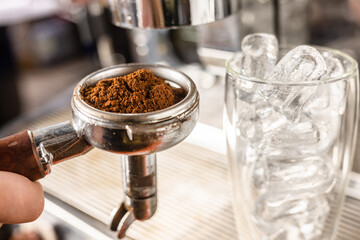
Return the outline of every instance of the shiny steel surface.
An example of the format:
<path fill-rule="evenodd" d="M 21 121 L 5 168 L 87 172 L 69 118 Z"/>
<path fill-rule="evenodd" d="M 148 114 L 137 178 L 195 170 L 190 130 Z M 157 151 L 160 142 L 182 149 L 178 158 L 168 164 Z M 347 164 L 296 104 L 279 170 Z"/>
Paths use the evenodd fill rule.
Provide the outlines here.
<path fill-rule="evenodd" d="M 155 194 L 149 197 L 143 198 L 134 198 L 127 195 L 125 195 L 125 199 L 124 200 L 125 206 L 133 215 L 136 220 L 142 220 L 140 221 L 146 220 L 152 217 L 154 214 L 157 208 L 157 195 L 155 192 Z"/>
<path fill-rule="evenodd" d="M 144 198 L 152 196 L 156 193 L 156 157 L 155 153 L 150 155 L 132 156 L 122 156 L 122 172 L 124 173 L 123 177 L 124 187 L 124 192 L 129 196 L 133 198 Z"/>
<path fill-rule="evenodd" d="M 122 164 L 123 185 L 125 194 L 124 202 L 115 213 L 110 227 L 119 231 L 118 237 L 122 238 L 132 222 L 136 220 L 146 220 L 153 216 L 157 208 L 156 158 L 155 153 L 169 148 L 177 144 L 190 134 L 198 119 L 199 105 L 199 96 L 195 85 L 191 79 L 184 74 L 172 68 L 160 65 L 140 64 L 125 64 L 102 69 L 82 79 L 75 87 L 71 103 L 73 124 L 75 131 L 94 147 L 123 155 Z M 149 69 L 158 77 L 165 79 L 169 84 L 183 89 L 186 93 L 185 98 L 178 103 L 168 108 L 153 112 L 132 114 L 112 113 L 99 110 L 88 105 L 81 99 L 80 92 L 83 88 L 93 85 L 103 79 L 125 75 L 139 69 Z"/>
<path fill-rule="evenodd" d="M 73 120 L 73 125 L 77 132 L 84 136 L 87 141 L 92 145 L 98 148 L 109 151 L 127 155 L 146 155 L 164 150 L 182 141 L 192 130 L 196 123 L 198 116 L 199 96 L 195 85 L 190 78 L 172 68 L 159 65 L 135 64 L 126 64 L 103 69 L 84 78 L 75 88 L 72 100 Z M 171 84 L 183 88 L 187 93 L 186 97 L 180 102 L 166 109 L 154 112 L 133 114 L 123 114 L 107 112 L 96 109 L 85 103 L 80 97 L 80 90 L 86 86 L 94 84 L 98 81 L 107 78 L 128 74 L 140 68 L 150 69 L 157 76 L 166 80 Z"/>
<path fill-rule="evenodd" d="M 122 155 L 122 169 L 123 185 L 125 196 L 124 201 L 117 210 L 115 208 L 110 226 L 110 229 L 114 231 L 118 231 L 118 237 L 123 238 L 131 223 L 137 220 L 147 220 L 153 216 L 157 207 L 157 184 L 156 161 L 156 154 L 149 154 L 151 155 L 131 156 Z"/>
<path fill-rule="evenodd" d="M 123 237 L 130 224 L 135 220 L 146 220 L 153 216 L 156 210 L 157 204 L 156 152 L 167 149 L 177 144 L 189 135 L 197 122 L 199 110 L 199 95 L 195 85 L 191 79 L 184 74 L 170 67 L 150 64 L 125 64 L 103 69 L 89 75 L 80 81 L 75 88 L 71 102 L 72 110 L 72 124 L 68 121 L 33 131 L 33 137 L 34 147 L 38 153 L 40 160 L 46 172 L 50 173 L 50 166 L 59 162 L 85 153 L 94 147 L 123 155 L 122 162 L 122 172 L 125 196 L 124 201 L 114 215 L 110 226 L 111 230 L 119 230 L 119 237 Z M 187 95 L 178 103 L 168 108 L 155 112 L 131 114 L 112 113 L 99 110 L 88 105 L 80 98 L 80 92 L 84 87 L 92 85 L 103 79 L 125 75 L 139 69 L 149 69 L 158 77 L 165 79 L 171 85 L 183 89 Z"/>
<path fill-rule="evenodd" d="M 56 124 L 36 130 L 32 132 L 33 143 L 37 153 L 38 153 L 39 159 L 47 175 L 51 172 L 51 166 L 60 162 L 86 153 L 93 148 L 86 140 L 75 131 L 70 121 L 67 121 L 62 123 Z"/>
<path fill-rule="evenodd" d="M 132 28 L 136 27 L 141 28 L 172 28 L 181 26 L 205 24 L 222 19 L 236 12 L 240 9 L 240 0 L 108 0 L 112 15 L 114 24 L 120 27 L 128 28 Z"/>
<path fill-rule="evenodd" d="M 110 225 L 110 229 L 113 231 L 117 231 L 118 233 L 118 238 L 120 239 L 124 238 L 127 231 L 130 226 L 135 220 L 134 214 L 125 207 L 124 201 L 118 209 L 114 209 L 114 214 L 112 214 L 112 220 Z"/>

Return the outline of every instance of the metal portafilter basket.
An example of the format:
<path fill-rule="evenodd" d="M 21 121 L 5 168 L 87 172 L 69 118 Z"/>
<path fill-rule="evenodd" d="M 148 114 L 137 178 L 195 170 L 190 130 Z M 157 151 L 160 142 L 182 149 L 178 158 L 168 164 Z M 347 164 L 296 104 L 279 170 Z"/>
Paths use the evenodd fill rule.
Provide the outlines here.
<path fill-rule="evenodd" d="M 51 166 L 60 162 L 86 153 L 94 147 L 122 155 L 122 169 L 125 200 L 113 215 L 110 227 L 112 231 L 119 231 L 118 238 L 124 237 L 127 229 L 134 220 L 145 220 L 150 218 L 155 212 L 157 204 L 156 153 L 176 145 L 189 135 L 197 122 L 199 106 L 199 96 L 195 85 L 191 79 L 182 73 L 172 68 L 159 65 L 125 64 L 99 70 L 82 79 L 75 87 L 71 103 L 72 111 L 72 120 L 33 131 L 24 131 L 0 140 L 0 170 L 14 172 L 25 176 L 33 181 L 42 178 L 50 173 Z M 93 85 L 103 79 L 125 75 L 139 69 L 149 69 L 158 77 L 165 79 L 168 83 L 175 87 L 182 87 L 186 93 L 185 98 L 178 103 L 166 109 L 147 113 L 125 114 L 107 112 L 99 110 L 88 105 L 80 97 L 80 90 L 87 86 Z"/>

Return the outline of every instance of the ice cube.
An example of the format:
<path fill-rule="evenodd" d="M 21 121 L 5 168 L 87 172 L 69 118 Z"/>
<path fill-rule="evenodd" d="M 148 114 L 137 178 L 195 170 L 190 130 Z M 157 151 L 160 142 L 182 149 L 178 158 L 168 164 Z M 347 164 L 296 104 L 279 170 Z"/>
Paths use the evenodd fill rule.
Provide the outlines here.
<path fill-rule="evenodd" d="M 263 101 L 258 103 L 252 108 L 250 107 L 245 110 L 246 114 L 242 115 L 239 119 L 238 125 L 238 129 L 240 130 L 241 135 L 245 140 L 255 144 L 259 144 L 266 139 L 266 135 L 274 131 L 289 122 L 282 114 L 278 112 L 271 106 L 267 102 Z"/>
<path fill-rule="evenodd" d="M 241 44 L 241 48 L 243 56 L 242 63 L 242 73 L 245 75 L 258 78 L 265 79 L 271 74 L 276 64 L 278 56 L 278 43 L 277 39 L 274 35 L 265 33 L 256 33 L 245 36 Z"/>
<path fill-rule="evenodd" d="M 268 156 L 280 159 L 287 159 L 292 157 L 317 155 L 326 151 L 330 147 L 331 141 L 329 137 L 329 132 L 333 131 L 333 129 L 328 129 L 326 125 L 320 124 L 315 124 L 307 118 L 303 117 L 300 122 L 294 123 L 290 123 L 282 126 L 278 128 L 267 136 L 265 140 L 264 149 L 265 154 Z"/>
<path fill-rule="evenodd" d="M 268 171 L 263 175 L 267 178 L 266 180 L 269 191 L 275 190 L 278 191 L 286 192 L 292 195 L 299 195 L 320 194 L 331 191 L 336 181 L 334 167 L 329 157 L 325 156 L 311 156 L 313 157 L 301 158 L 290 158 L 285 160 L 271 159 L 267 159 L 267 166 L 265 171 Z"/>
<path fill-rule="evenodd" d="M 339 80 L 334 82 L 325 82 L 321 85 L 319 85 L 316 93 L 304 106 L 304 110 L 312 115 L 315 120 L 319 121 L 326 122 L 332 117 L 343 114 L 346 106 L 346 92 L 347 84 L 345 80 Z M 323 77 L 324 80 L 335 77 L 343 75 L 345 73 L 345 69 L 343 65 L 340 60 L 328 52 L 322 52 L 322 55 L 327 65 L 327 73 Z"/>
<path fill-rule="evenodd" d="M 339 77 L 345 73 L 345 69 L 340 59 L 339 59 L 331 53 L 327 51 L 322 51 L 321 54 L 325 61 L 327 66 L 327 71 L 324 77 L 325 78 Z"/>
<path fill-rule="evenodd" d="M 248 103 L 255 103 L 263 100 L 263 98 L 262 96 L 258 94 L 257 90 L 259 85 L 259 83 L 254 82 L 244 79 L 239 79 L 239 81 L 236 81 L 234 84 L 235 93 L 238 100 L 244 101 Z"/>
<path fill-rule="evenodd" d="M 268 78 L 269 82 L 274 82 L 274 84 L 259 89 L 259 90 L 275 108 L 280 110 L 289 120 L 294 121 L 298 120 L 302 110 L 303 105 L 316 93 L 317 88 L 316 84 L 307 86 L 296 85 L 297 83 L 304 82 L 310 82 L 319 80 L 323 77 L 327 70 L 325 61 L 319 52 L 315 48 L 304 45 L 295 48 L 288 52 L 279 62 L 275 67 L 273 74 Z"/>
<path fill-rule="evenodd" d="M 269 191 L 259 197 L 256 201 L 253 213 L 253 217 L 257 225 L 261 231 L 268 235 L 271 235 L 287 228 L 287 226 L 296 225 L 296 221 L 310 219 L 314 219 L 314 217 L 325 216 L 328 214 L 330 207 L 326 195 L 323 194 L 314 196 L 313 194 L 306 197 L 299 197 L 289 196 L 288 194 L 275 191 Z"/>
<path fill-rule="evenodd" d="M 318 214 L 314 214 L 310 215 L 305 218 L 300 218 L 296 219 L 295 229 L 296 228 L 301 233 L 298 235 L 302 236 L 302 239 L 307 240 L 312 240 L 319 239 L 318 237 L 321 235 L 325 227 L 325 225 L 328 214 L 322 214 L 320 211 Z"/>
<path fill-rule="evenodd" d="M 272 81 L 283 82 L 287 83 L 296 82 L 302 82 L 315 81 L 321 79 L 327 71 L 326 65 L 325 61 L 319 52 L 314 48 L 306 45 L 302 45 L 293 49 L 286 54 L 279 62 L 275 67 L 274 71 L 270 79 Z"/>
<path fill-rule="evenodd" d="M 268 178 L 267 173 L 269 172 L 267 168 L 268 166 L 265 157 L 261 156 L 261 154 L 258 154 L 258 158 L 257 159 L 252 166 L 252 169 L 250 170 L 252 182 L 254 187 L 257 189 L 265 189 L 265 186 L 266 188 L 268 182 Z"/>
<path fill-rule="evenodd" d="M 312 97 L 304 107 L 305 112 L 309 112 L 317 121 L 325 121 L 330 118 L 335 117 L 344 113 L 346 106 L 346 102 L 347 82 L 344 80 L 338 80 L 340 81 L 330 83 L 323 85 L 318 86 L 318 90 L 317 94 Z"/>

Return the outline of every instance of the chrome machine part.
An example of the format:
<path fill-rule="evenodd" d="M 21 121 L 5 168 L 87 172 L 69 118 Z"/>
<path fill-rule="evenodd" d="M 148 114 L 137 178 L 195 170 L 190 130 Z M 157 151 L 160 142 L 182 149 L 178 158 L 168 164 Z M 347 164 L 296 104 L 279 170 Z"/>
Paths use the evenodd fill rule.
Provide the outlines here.
<path fill-rule="evenodd" d="M 110 229 L 119 231 L 119 238 L 124 236 L 127 229 L 134 220 L 145 220 L 151 217 L 155 212 L 157 204 L 156 175 L 156 152 L 165 150 L 179 143 L 190 134 L 198 119 L 199 97 L 196 87 L 192 80 L 184 74 L 172 68 L 166 66 L 146 64 L 126 64 L 103 69 L 86 77 L 75 87 L 72 102 L 73 125 L 76 132 L 82 136 L 93 146 L 108 151 L 124 155 L 122 163 L 125 197 L 124 202 L 114 214 Z M 165 79 L 172 86 L 184 89 L 186 93 L 185 98 L 178 103 L 168 108 L 158 111 L 148 113 L 124 114 L 107 112 L 96 109 L 86 104 L 80 97 L 80 91 L 85 87 L 94 84 L 103 79 L 129 74 L 139 69 L 149 69 L 158 77 Z"/>
<path fill-rule="evenodd" d="M 127 196 L 131 198 L 138 199 L 144 199 L 153 195 L 156 194 L 156 157 L 155 153 L 150 155 L 132 156 L 122 156 L 122 171 L 123 175 L 124 191 Z"/>
<path fill-rule="evenodd" d="M 50 171 L 51 165 L 59 162 L 85 153 L 94 147 L 123 155 L 123 172 L 125 199 L 114 215 L 110 228 L 114 230 L 119 230 L 119 237 L 123 237 L 130 224 L 135 220 L 145 220 L 154 215 L 157 206 L 156 157 L 155 153 L 169 148 L 184 140 L 190 133 L 197 122 L 199 110 L 199 95 L 195 85 L 191 79 L 184 74 L 172 68 L 160 65 L 142 64 L 125 64 L 103 69 L 89 75 L 80 81 L 74 90 L 71 104 L 72 108 L 72 122 L 65 122 L 37 130 L 32 132 L 31 145 L 47 175 Z M 128 74 L 139 69 L 149 69 L 158 77 L 165 79 L 172 86 L 181 88 L 186 92 L 186 96 L 178 103 L 168 108 L 158 111 L 148 113 L 126 114 L 107 112 L 99 110 L 88 105 L 81 99 L 80 92 L 83 88 L 104 79 Z"/>
<path fill-rule="evenodd" d="M 79 133 L 93 146 L 105 150 L 129 156 L 134 155 L 147 155 L 167 149 L 177 144 L 189 135 L 196 123 L 198 116 L 199 96 L 195 85 L 189 77 L 182 73 L 170 67 L 160 65 L 146 64 L 124 64 L 106 68 L 89 75 L 79 82 L 74 91 L 72 102 L 73 123 L 75 130 Z M 158 111 L 146 113 L 128 114 L 121 114 L 102 111 L 92 107 L 85 103 L 80 97 L 80 90 L 85 87 L 94 84 L 102 79 L 125 75 L 142 68 L 151 70 L 153 74 L 165 80 L 174 86 L 183 88 L 187 94 L 183 100 L 176 104 L 168 108 Z"/>
<path fill-rule="evenodd" d="M 114 210 L 111 217 L 110 229 L 113 231 L 117 231 L 118 233 L 118 237 L 119 239 L 124 238 L 127 230 L 130 226 L 135 220 L 135 218 L 133 213 L 130 208 L 129 210 L 125 207 L 125 203 L 123 202 L 118 209 L 114 209 Z"/>
<path fill-rule="evenodd" d="M 119 232 L 118 237 L 121 238 L 125 236 L 126 231 L 134 220 L 146 220 L 153 216 L 156 210 L 157 205 L 156 172 L 156 157 L 155 153 L 150 155 L 134 156 L 122 156 L 122 168 L 123 184 L 125 195 L 124 201 L 119 208 L 114 210 L 110 227 L 111 230 Z"/>
<path fill-rule="evenodd" d="M 50 173 L 52 165 L 65 160 L 84 154 L 91 150 L 93 147 L 81 136 L 75 131 L 70 121 L 57 124 L 36 130 L 32 132 L 33 144 L 38 155 L 41 164 L 46 174 Z"/>
<path fill-rule="evenodd" d="M 213 22 L 224 18 L 236 12 L 240 9 L 240 0 L 208 0 L 206 1 L 200 0 L 130 0 L 108 0 L 112 15 L 114 24 L 120 27 L 129 28 L 173 28 L 182 26 L 197 25 Z"/>

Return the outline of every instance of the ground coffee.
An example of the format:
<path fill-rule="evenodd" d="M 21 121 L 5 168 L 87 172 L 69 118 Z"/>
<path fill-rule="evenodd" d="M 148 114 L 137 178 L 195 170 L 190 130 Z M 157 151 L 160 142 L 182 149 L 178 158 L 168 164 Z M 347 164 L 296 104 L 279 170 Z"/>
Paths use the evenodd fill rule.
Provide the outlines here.
<path fill-rule="evenodd" d="M 184 98 L 186 93 L 183 89 L 172 87 L 162 79 L 155 76 L 150 70 L 141 69 L 128 75 L 102 80 L 93 86 L 89 86 L 81 90 L 81 98 L 88 104 L 100 110 L 119 113 L 143 113 L 155 111 L 167 108 L 179 102 Z"/>

